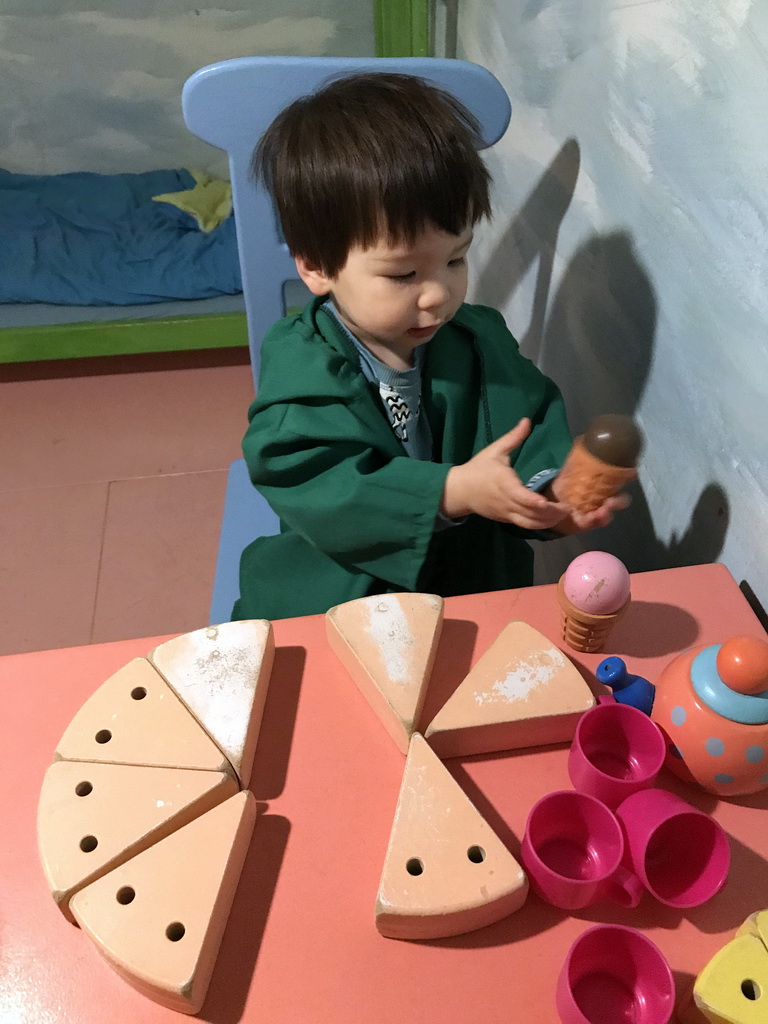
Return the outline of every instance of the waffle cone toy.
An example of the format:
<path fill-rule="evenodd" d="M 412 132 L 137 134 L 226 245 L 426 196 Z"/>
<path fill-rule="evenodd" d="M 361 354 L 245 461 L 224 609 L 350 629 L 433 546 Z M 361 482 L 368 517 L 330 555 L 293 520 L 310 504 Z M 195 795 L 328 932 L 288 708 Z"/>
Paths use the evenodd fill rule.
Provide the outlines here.
<path fill-rule="evenodd" d="M 616 611 L 606 614 L 597 614 L 584 611 L 573 604 L 565 594 L 563 573 L 558 583 L 558 598 L 561 610 L 562 638 L 569 647 L 582 653 L 597 653 L 602 651 L 612 629 L 629 607 L 631 597 L 627 597 L 626 601 Z"/>
<path fill-rule="evenodd" d="M 595 419 L 585 434 L 576 438 L 557 480 L 557 497 L 578 512 L 585 513 L 598 508 L 606 498 L 616 494 L 637 476 L 636 464 L 643 442 L 639 430 L 628 416 L 606 415 Z"/>

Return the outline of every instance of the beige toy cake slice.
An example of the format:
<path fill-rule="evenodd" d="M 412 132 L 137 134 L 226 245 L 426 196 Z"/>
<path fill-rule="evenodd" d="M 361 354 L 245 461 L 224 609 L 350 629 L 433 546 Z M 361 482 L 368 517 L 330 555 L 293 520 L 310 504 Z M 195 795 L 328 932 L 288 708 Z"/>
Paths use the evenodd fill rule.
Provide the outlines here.
<path fill-rule="evenodd" d="M 549 639 L 525 622 L 514 621 L 509 623 L 437 714 L 426 731 L 426 738 L 439 757 L 465 756 L 563 742 L 572 739 L 577 722 L 582 713 L 596 703 L 595 697 L 575 666 Z"/>
<path fill-rule="evenodd" d="M 244 620 L 206 627 L 177 637 L 155 648 L 147 657 L 231 762 L 243 788 L 249 783 L 274 657 L 274 641 L 271 623 L 266 620 Z"/>
<path fill-rule="evenodd" d="M 492 924 L 523 906 L 529 885 L 525 873 L 420 734 L 413 734 L 376 902 L 376 926 L 383 936 L 404 939 L 430 939 L 460 934 Z"/>
<path fill-rule="evenodd" d="M 198 1013 L 204 1001 L 253 830 L 256 813 L 255 799 L 249 792 L 243 790 L 75 894 L 70 905 L 75 918 L 113 968 L 145 996 L 172 1009 L 187 1013 Z"/>
<path fill-rule="evenodd" d="M 189 768 L 227 773 L 234 777 L 234 770 L 224 755 L 154 667 L 143 657 L 130 662 L 103 683 L 82 706 L 69 724 L 55 752 L 55 759 L 91 761 L 164 767 Z"/>
<path fill-rule="evenodd" d="M 417 728 L 436 653 L 443 620 L 443 600 L 435 594 L 402 594 L 373 595 L 335 606 L 326 613 L 327 636 L 330 645 L 354 680 L 402 752 L 407 753 L 410 736 Z"/>
<path fill-rule="evenodd" d="M 68 905 L 73 894 L 99 877 L 237 792 L 237 783 L 228 775 L 218 772 L 61 760 L 49 767 L 44 778 L 38 806 L 37 831 L 39 852 L 46 880 L 60 909 L 72 921 Z"/>

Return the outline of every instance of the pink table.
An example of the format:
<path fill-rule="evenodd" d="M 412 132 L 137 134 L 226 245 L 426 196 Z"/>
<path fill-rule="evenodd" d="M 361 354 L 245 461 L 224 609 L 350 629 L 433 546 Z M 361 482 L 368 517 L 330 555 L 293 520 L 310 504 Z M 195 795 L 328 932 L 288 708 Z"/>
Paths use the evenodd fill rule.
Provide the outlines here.
<path fill-rule="evenodd" d="M 732 871 L 724 891 L 707 905 L 681 914 L 645 898 L 635 911 L 600 906 L 571 917 L 531 897 L 519 912 L 483 931 L 426 944 L 385 940 L 374 930 L 373 906 L 403 769 L 403 758 L 326 645 L 322 616 L 275 622 L 277 653 L 251 789 L 263 805 L 202 1017 L 216 1024 L 493 1024 L 554 1023 L 554 982 L 571 941 L 594 921 L 621 922 L 643 929 L 667 956 L 681 990 L 750 913 L 768 907 L 768 793 L 727 803 L 664 776 L 664 784 L 716 816 L 732 838 Z M 37 858 L 35 816 L 40 785 L 61 734 L 81 704 L 111 673 L 166 638 L 157 637 L 0 658 L 3 745 L 7 764 L 0 797 L 2 893 L 0 947 L 0 1024 L 140 1024 L 184 1019 L 140 996 L 113 973 L 83 934 L 64 920 L 47 891 Z M 609 653 L 624 656 L 630 670 L 654 680 L 674 654 L 697 643 L 719 642 L 737 633 L 765 634 L 726 568 L 709 565 L 634 575 L 632 607 L 612 636 Z M 560 633 L 554 586 L 449 599 L 427 710 L 434 712 L 510 619 L 524 619 L 556 641 Z M 569 788 L 565 746 L 450 762 L 450 769 L 516 856 L 529 807 L 550 789 Z M 601 655 L 571 655 L 589 680 Z"/>

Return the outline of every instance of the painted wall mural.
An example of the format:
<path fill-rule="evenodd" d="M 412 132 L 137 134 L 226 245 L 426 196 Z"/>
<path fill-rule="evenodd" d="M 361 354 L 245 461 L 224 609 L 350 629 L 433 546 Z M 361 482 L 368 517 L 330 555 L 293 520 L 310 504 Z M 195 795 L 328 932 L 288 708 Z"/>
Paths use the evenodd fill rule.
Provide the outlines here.
<path fill-rule="evenodd" d="M 460 55 L 489 67 L 507 87 L 514 107 L 510 129 L 488 158 L 496 180 L 496 216 L 478 235 L 473 296 L 501 308 L 526 353 L 563 386 L 573 429 L 580 432 L 594 415 L 609 411 L 634 412 L 647 434 L 648 448 L 632 509 L 603 533 L 541 548 L 538 578 L 552 581 L 579 549 L 605 546 L 637 570 L 719 560 L 768 608 L 768 147 L 768 6 L 749 0 L 462 0 L 459 23 Z"/>
<path fill-rule="evenodd" d="M 181 121 L 180 90 L 187 77 L 200 67 L 225 58 L 258 54 L 366 56 L 374 53 L 372 4 L 352 0 L 259 0 L 247 6 L 242 0 L 218 0 L 212 8 L 197 0 L 103 0 L 96 4 L 81 0 L 0 0 L 0 167 L 27 173 L 56 173 L 78 169 L 111 173 L 187 165 L 219 173 L 227 167 L 216 151 L 192 138 Z"/>

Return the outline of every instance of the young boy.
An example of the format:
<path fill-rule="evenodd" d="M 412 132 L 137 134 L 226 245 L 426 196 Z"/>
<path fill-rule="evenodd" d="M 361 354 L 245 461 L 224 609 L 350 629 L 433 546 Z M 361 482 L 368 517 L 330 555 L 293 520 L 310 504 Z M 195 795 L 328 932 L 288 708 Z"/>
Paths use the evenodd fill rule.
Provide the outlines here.
<path fill-rule="evenodd" d="M 412 76 L 366 74 L 338 79 L 285 109 L 261 138 L 253 163 L 275 200 L 284 236 L 302 279 L 315 297 L 301 313 L 278 322 L 264 338 L 258 396 L 251 406 L 243 450 L 253 483 L 281 517 L 282 533 L 254 541 L 242 554 L 236 618 L 278 618 L 323 612 L 338 603 L 372 594 L 404 590 L 452 595 L 531 585 L 533 553 L 526 540 L 576 532 L 607 524 L 624 499 L 611 499 L 592 514 L 578 516 L 557 499 L 557 474 L 571 443 L 558 388 L 521 355 L 499 312 L 465 304 L 468 253 L 474 224 L 490 214 L 488 173 L 478 153 L 479 129 L 472 115 L 449 95 Z"/>

